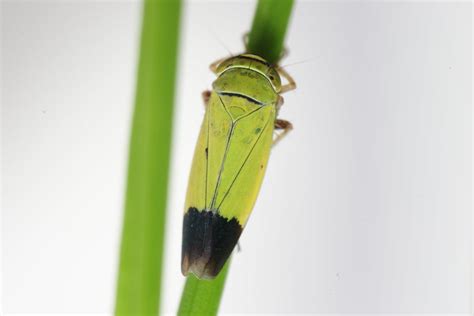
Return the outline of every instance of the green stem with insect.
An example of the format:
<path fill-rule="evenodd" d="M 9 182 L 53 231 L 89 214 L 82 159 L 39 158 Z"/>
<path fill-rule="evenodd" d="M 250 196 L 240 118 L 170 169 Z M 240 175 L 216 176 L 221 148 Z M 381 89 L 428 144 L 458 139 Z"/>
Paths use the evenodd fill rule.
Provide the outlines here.
<path fill-rule="evenodd" d="M 293 0 L 259 0 L 257 6 L 252 25 L 248 38 L 247 48 L 248 52 L 262 57 L 273 64 L 277 63 L 283 51 L 285 35 L 293 5 Z M 230 263 L 229 259 L 224 268 L 220 273 L 217 278 L 211 281 L 207 280 L 200 280 L 191 275 L 187 277 L 186 282 L 181 298 L 178 315 L 216 315 L 218 311 Z"/>

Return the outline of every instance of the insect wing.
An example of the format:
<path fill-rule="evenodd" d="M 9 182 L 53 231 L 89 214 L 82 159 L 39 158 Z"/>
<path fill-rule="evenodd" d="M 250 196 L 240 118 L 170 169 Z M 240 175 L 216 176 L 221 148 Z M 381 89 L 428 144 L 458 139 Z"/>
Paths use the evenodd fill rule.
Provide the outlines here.
<path fill-rule="evenodd" d="M 212 278 L 216 276 L 229 256 L 238 240 L 252 209 L 259 191 L 267 163 L 272 141 L 275 107 L 257 105 L 242 97 L 222 95 L 213 92 L 209 101 L 195 151 L 188 189 L 183 226 L 182 273 L 192 272 L 200 278 Z"/>

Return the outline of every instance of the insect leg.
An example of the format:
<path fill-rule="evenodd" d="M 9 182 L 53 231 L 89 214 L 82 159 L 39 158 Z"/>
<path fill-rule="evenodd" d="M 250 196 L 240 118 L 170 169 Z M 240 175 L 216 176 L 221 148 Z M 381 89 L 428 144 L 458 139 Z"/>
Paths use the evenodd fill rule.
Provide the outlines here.
<path fill-rule="evenodd" d="M 223 57 L 225 58 L 221 58 L 215 61 L 209 66 L 211 71 L 215 74 L 217 73 L 217 69 L 220 63 L 229 58 L 230 57 Z"/>
<path fill-rule="evenodd" d="M 279 62 L 283 59 L 287 57 L 289 53 L 289 49 L 288 51 L 287 47 L 283 47 L 282 51 L 278 60 L 279 60 Z"/>
<path fill-rule="evenodd" d="M 274 125 L 276 130 L 283 130 L 282 132 L 277 135 L 273 142 L 273 146 L 274 146 L 288 133 L 293 129 L 293 126 L 289 121 L 278 119 L 275 120 L 275 125 Z"/>
<path fill-rule="evenodd" d="M 283 93 L 296 89 L 296 83 L 292 77 L 282 68 L 278 68 L 278 73 L 288 81 L 288 83 L 282 86 L 280 92 L 281 93 Z"/>
<path fill-rule="evenodd" d="M 202 96 L 204 104 L 205 109 L 206 108 L 209 100 L 211 96 L 211 92 L 210 90 L 206 90 L 202 92 Z"/>
<path fill-rule="evenodd" d="M 247 33 L 244 33 L 242 39 L 244 44 L 245 50 L 245 52 L 248 52 L 248 46 L 249 32 L 245 32 Z"/>
<path fill-rule="evenodd" d="M 278 100 L 276 105 L 277 115 L 278 117 L 278 114 L 280 110 L 280 109 L 284 103 L 284 98 L 280 95 L 278 95 Z"/>

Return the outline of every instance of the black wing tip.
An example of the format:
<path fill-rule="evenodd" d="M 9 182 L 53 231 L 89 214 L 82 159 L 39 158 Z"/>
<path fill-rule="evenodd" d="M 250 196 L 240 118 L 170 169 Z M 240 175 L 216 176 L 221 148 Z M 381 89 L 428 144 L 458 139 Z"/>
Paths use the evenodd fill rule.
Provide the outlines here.
<path fill-rule="evenodd" d="M 235 246 L 242 232 L 243 228 L 235 217 L 229 220 L 214 212 L 205 210 L 201 211 L 194 207 L 190 207 L 184 216 L 183 223 L 182 262 L 182 272 L 185 276 L 192 272 L 197 277 L 201 279 L 214 279 L 220 272 Z"/>

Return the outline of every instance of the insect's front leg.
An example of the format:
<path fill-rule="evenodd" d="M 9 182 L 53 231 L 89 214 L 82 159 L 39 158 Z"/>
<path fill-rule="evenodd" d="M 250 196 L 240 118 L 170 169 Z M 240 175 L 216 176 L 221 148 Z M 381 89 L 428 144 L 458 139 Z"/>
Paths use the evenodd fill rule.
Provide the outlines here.
<path fill-rule="evenodd" d="M 215 61 L 209 66 L 211 71 L 215 74 L 217 74 L 217 69 L 220 63 L 229 58 L 230 57 L 223 57 L 225 58 L 221 58 Z"/>
<path fill-rule="evenodd" d="M 247 33 L 244 33 L 242 38 L 245 49 L 245 52 L 248 52 L 248 46 L 249 32 L 245 32 Z"/>
<path fill-rule="evenodd" d="M 283 93 L 296 89 L 296 83 L 294 79 L 282 68 L 278 68 L 278 73 L 288 81 L 289 82 L 281 87 L 280 93 Z"/>
<path fill-rule="evenodd" d="M 285 136 L 293 129 L 293 125 L 288 121 L 279 119 L 277 119 L 276 118 L 274 128 L 275 126 L 275 130 L 284 130 L 276 136 L 273 142 L 273 146 L 274 146 Z"/>
<path fill-rule="evenodd" d="M 289 51 L 287 47 L 283 47 L 282 51 L 278 60 L 279 60 L 279 62 L 283 59 L 284 59 L 289 55 Z"/>

